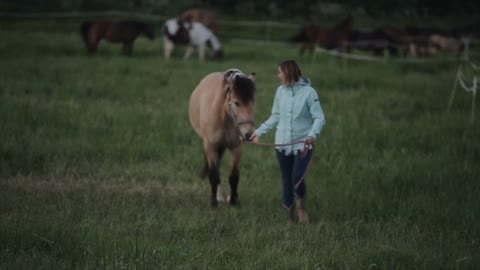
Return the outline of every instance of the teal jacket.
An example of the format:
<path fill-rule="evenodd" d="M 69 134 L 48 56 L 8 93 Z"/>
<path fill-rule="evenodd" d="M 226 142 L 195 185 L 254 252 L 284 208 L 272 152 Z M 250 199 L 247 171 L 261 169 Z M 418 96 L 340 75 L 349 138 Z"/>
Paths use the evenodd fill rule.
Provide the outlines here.
<path fill-rule="evenodd" d="M 304 139 L 308 136 L 315 138 L 319 135 L 325 123 L 325 119 L 324 115 L 317 92 L 310 85 L 310 79 L 301 76 L 300 80 L 291 86 L 286 86 L 282 85 L 278 87 L 276 92 L 271 115 L 255 132 L 259 137 L 268 132 L 272 129 L 276 127 L 275 144 L 284 144 Z M 293 152 L 295 154 L 303 150 L 304 146 L 302 143 L 289 146 L 275 146 L 278 150 L 282 151 L 287 155 Z"/>

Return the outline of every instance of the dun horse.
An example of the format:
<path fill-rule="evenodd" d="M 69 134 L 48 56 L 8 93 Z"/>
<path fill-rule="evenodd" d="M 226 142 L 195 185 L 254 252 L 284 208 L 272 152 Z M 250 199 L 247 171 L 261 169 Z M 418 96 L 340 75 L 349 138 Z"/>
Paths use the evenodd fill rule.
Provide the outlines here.
<path fill-rule="evenodd" d="M 208 176 L 211 187 L 211 203 L 212 207 L 218 206 L 217 191 L 220 184 L 219 166 L 225 149 L 229 149 L 232 154 L 232 160 L 229 178 L 231 192 L 227 199 L 230 205 L 236 205 L 238 201 L 237 189 L 240 170 L 239 166 L 243 151 L 242 140 L 248 140 L 254 131 L 255 83 L 255 74 L 245 75 L 238 69 L 230 69 L 224 72 L 217 72 L 211 73 L 202 79 L 191 95 L 189 103 L 189 114 L 191 125 L 203 142 L 206 159 L 203 176 Z"/>
<path fill-rule="evenodd" d="M 143 33 L 152 41 L 155 37 L 154 29 L 152 25 L 147 23 L 136 21 L 124 21 L 116 22 L 109 20 L 99 20 L 95 21 L 88 21 L 83 23 L 81 27 L 81 34 L 90 55 L 96 52 L 99 43 L 103 38 L 113 43 L 123 43 L 123 53 L 131 56 L 133 48 L 133 43 L 138 36 Z"/>
<path fill-rule="evenodd" d="M 205 50 L 207 46 L 213 50 L 212 57 L 215 60 L 220 60 L 223 56 L 223 51 L 220 42 L 213 32 L 201 23 L 195 22 L 186 22 L 176 19 L 169 19 L 164 23 L 162 31 L 163 32 L 164 52 L 165 59 L 169 59 L 174 49 L 175 45 L 188 45 L 184 57 L 184 61 L 188 60 L 193 52 L 194 47 L 198 47 L 198 54 L 200 62 L 203 62 L 205 58 Z"/>

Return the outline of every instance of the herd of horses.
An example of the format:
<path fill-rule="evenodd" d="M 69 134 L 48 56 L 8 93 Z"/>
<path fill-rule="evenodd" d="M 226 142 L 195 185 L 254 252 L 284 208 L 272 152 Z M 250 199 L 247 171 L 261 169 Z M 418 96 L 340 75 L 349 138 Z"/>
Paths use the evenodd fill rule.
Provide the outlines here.
<path fill-rule="evenodd" d="M 403 27 L 381 27 L 368 31 L 354 29 L 353 15 L 349 15 L 332 27 L 327 27 L 312 23 L 303 26 L 297 34 L 289 38 L 289 42 L 301 43 L 300 54 L 308 53 L 313 54 L 317 47 L 349 53 L 355 50 L 370 52 L 377 56 L 389 55 L 394 57 L 398 56 L 421 57 L 432 57 L 443 54 L 459 57 L 464 50 L 475 29 L 473 25 L 448 29 L 407 26 Z M 206 49 L 211 48 L 211 59 L 218 60 L 223 58 L 223 49 L 218 36 L 218 25 L 216 13 L 210 9 L 195 8 L 184 11 L 180 16 L 166 20 L 158 29 L 162 32 L 164 48 L 164 58 L 169 59 L 176 46 L 187 46 L 183 59 L 188 61 L 194 49 L 198 47 L 198 56 L 200 61 L 204 61 Z M 101 19 L 93 21 L 85 21 L 81 27 L 81 33 L 89 54 L 95 53 L 102 39 L 115 43 L 122 43 L 124 55 L 132 55 L 133 45 L 137 37 L 142 34 L 152 40 L 155 38 L 156 26 L 152 23 L 133 20 L 118 21 Z"/>
<path fill-rule="evenodd" d="M 215 12 L 209 9 L 194 8 L 186 11 L 177 18 L 168 19 L 161 25 L 161 29 L 164 45 L 164 55 L 166 59 L 169 59 L 175 46 L 183 45 L 187 47 L 184 57 L 185 62 L 193 52 L 194 48 L 198 48 L 199 61 L 204 61 L 206 48 L 212 48 L 212 59 L 221 59 L 223 55 L 222 46 L 217 36 L 217 22 Z M 80 31 L 86 46 L 89 54 L 94 54 L 97 50 L 100 41 L 106 40 L 112 43 L 121 43 L 123 46 L 123 53 L 127 55 L 132 55 L 134 43 L 139 36 L 143 34 L 151 40 L 155 39 L 155 24 L 136 20 L 125 20 L 117 21 L 109 19 L 98 19 L 100 20 L 86 21 L 82 23 Z"/>
<path fill-rule="evenodd" d="M 394 57 L 400 56 L 419 57 L 434 57 L 440 54 L 446 54 L 455 57 L 459 57 L 462 53 L 467 45 L 468 40 L 471 39 L 474 33 L 474 25 L 449 29 L 445 29 L 409 26 L 403 27 L 382 27 L 369 31 L 354 30 L 353 16 L 349 15 L 332 27 L 323 27 L 316 24 L 309 24 L 301 28 L 300 32 L 289 39 L 290 42 L 297 42 L 302 43 L 300 53 L 304 54 L 306 50 L 312 54 L 317 46 L 329 50 L 334 50 L 347 53 L 351 53 L 354 50 L 371 52 L 376 56 L 383 56 L 387 54 Z"/>

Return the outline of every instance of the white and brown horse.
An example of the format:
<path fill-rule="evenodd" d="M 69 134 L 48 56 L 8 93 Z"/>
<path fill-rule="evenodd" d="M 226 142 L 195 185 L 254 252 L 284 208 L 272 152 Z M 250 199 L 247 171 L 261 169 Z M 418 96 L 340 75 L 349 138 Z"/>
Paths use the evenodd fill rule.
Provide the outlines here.
<path fill-rule="evenodd" d="M 243 151 L 243 140 L 248 140 L 254 131 L 255 83 L 255 72 L 247 76 L 237 69 L 230 69 L 226 71 L 210 73 L 202 79 L 191 95 L 189 103 L 189 114 L 191 125 L 203 142 L 206 159 L 203 176 L 208 175 L 211 187 L 211 204 L 213 208 L 218 205 L 217 192 L 220 182 L 219 165 L 226 148 L 232 152 L 232 161 L 229 178 L 231 192 L 227 200 L 230 205 L 236 205 L 238 200 L 237 188 L 239 180 L 239 166 Z"/>
<path fill-rule="evenodd" d="M 196 22 L 187 22 L 177 19 L 170 19 L 164 22 L 163 29 L 162 28 L 164 47 L 164 55 L 166 59 L 169 59 L 174 49 L 175 45 L 186 45 L 188 46 L 184 56 L 184 61 L 188 60 L 195 47 L 198 48 L 198 53 L 200 62 L 203 62 L 205 58 L 205 51 L 208 46 L 213 50 L 212 57 L 213 59 L 218 60 L 223 57 L 223 51 L 222 46 L 216 35 L 202 23 Z"/>

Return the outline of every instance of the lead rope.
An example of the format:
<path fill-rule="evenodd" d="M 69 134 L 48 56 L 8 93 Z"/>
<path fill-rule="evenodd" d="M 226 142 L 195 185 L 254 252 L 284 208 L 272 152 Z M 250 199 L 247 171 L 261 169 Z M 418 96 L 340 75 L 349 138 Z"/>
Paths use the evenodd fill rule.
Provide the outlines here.
<path fill-rule="evenodd" d="M 299 140 L 288 143 L 281 144 L 269 143 L 255 143 L 248 141 L 244 141 L 245 144 L 249 144 L 263 146 L 270 147 L 285 146 L 289 146 L 301 143 L 305 143 L 306 140 L 302 139 L 303 140 Z M 312 155 L 303 175 L 294 187 L 296 189 L 297 189 L 299 185 L 303 182 L 307 174 L 311 168 L 313 162 L 315 150 L 314 152 L 315 145 L 312 142 L 312 149 L 311 147 L 312 153 Z M 305 150 L 306 146 L 304 149 Z"/>

